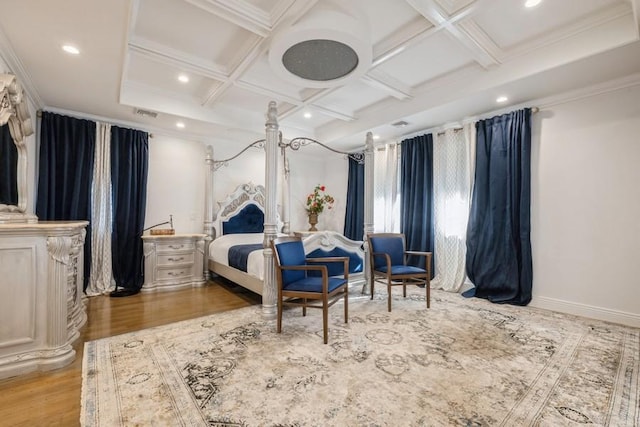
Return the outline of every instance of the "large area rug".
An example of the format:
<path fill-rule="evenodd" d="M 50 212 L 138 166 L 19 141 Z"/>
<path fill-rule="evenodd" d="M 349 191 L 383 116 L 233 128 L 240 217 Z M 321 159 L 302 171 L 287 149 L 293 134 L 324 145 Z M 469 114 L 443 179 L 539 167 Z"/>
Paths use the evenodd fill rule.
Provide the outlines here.
<path fill-rule="evenodd" d="M 331 308 L 329 345 L 322 344 L 321 310 L 311 310 L 304 319 L 300 309 L 286 311 L 282 334 L 275 333 L 275 321 L 263 319 L 260 307 L 251 307 L 86 343 L 84 352 L 81 423 L 86 426 L 507 426 L 640 426 L 640 392 L 639 388 L 640 330 L 528 308 L 496 305 L 480 299 L 466 299 L 456 294 L 433 291 L 431 309 L 426 309 L 423 290 L 416 289 L 406 300 L 396 296 L 391 314 L 386 311 L 386 295 L 376 295 L 375 300 L 355 296 L 350 302 L 349 324 L 344 324 L 341 304 Z"/>

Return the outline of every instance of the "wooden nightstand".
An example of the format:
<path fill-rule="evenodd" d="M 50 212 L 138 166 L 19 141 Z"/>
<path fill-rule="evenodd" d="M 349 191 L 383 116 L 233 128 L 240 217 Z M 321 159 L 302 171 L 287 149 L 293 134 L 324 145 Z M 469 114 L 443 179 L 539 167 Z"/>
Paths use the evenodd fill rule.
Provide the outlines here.
<path fill-rule="evenodd" d="M 148 235 L 142 236 L 144 244 L 144 258 L 145 280 L 141 291 L 169 291 L 194 286 L 201 286 L 205 284 L 203 259 L 204 255 L 204 244 L 205 234 L 176 234 L 174 235 Z"/>

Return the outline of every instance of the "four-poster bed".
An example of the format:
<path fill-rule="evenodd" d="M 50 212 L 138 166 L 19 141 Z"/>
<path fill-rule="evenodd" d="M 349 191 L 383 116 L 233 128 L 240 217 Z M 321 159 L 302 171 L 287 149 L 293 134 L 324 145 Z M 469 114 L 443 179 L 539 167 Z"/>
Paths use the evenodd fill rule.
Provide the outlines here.
<path fill-rule="evenodd" d="M 275 316 L 276 300 L 276 287 L 273 254 L 269 244 L 279 233 L 290 234 L 289 213 L 289 174 L 288 161 L 285 154 L 287 148 L 296 150 L 310 143 L 316 143 L 334 152 L 348 155 L 309 138 L 295 138 L 285 145 L 279 138 L 276 104 L 271 101 L 268 106 L 265 138 L 254 142 L 233 157 L 218 161 L 214 160 L 212 147 L 208 146 L 206 159 L 205 212 L 204 230 L 207 235 L 206 242 L 205 273 L 208 278 L 211 273 L 222 276 L 261 295 L 264 315 L 271 317 Z M 215 208 L 214 193 L 214 172 L 252 147 L 265 148 L 265 185 L 242 184 Z M 305 252 L 326 255 L 337 254 L 349 256 L 354 282 L 365 282 L 367 258 L 362 247 L 363 242 L 350 240 L 336 232 L 327 231 L 314 234 L 304 239 Z M 365 214 L 363 236 L 373 231 L 373 201 L 371 196 L 373 185 L 373 136 L 368 132 L 365 152 L 356 154 L 365 161 L 365 178 L 371 178 L 365 184 Z M 240 259 L 239 265 L 249 271 L 242 271 L 228 259 L 231 247 L 248 244 L 257 250 Z M 282 220 L 278 217 L 277 206 L 279 170 L 283 172 L 282 207 Z M 282 154 L 282 166 L 278 161 L 278 148 Z"/>
<path fill-rule="evenodd" d="M 265 190 L 264 186 L 249 183 L 240 185 L 220 203 L 213 222 L 214 238 L 209 245 L 208 258 L 208 268 L 210 272 L 230 280 L 262 296 L 264 283 L 263 245 L 264 239 L 263 229 Z M 364 280 L 363 270 L 365 261 L 365 256 L 362 246 L 363 241 L 353 241 L 334 231 L 322 231 L 311 235 L 303 240 L 306 254 L 315 257 L 338 256 L 347 256 L 350 260 L 351 285 L 358 284 Z M 278 229 L 282 229 L 283 223 L 277 220 Z M 278 233 L 279 237 L 287 233 Z"/>

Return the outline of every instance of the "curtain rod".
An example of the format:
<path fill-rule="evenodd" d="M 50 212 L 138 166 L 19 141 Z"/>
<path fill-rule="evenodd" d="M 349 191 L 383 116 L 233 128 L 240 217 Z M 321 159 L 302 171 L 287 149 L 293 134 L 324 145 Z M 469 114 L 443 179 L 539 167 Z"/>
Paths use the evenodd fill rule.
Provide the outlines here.
<path fill-rule="evenodd" d="M 133 127 L 133 125 L 131 124 L 120 123 L 120 124 L 103 120 L 99 118 L 94 116 L 94 117 L 89 120 L 91 120 L 105 122 L 109 122 L 108 124 L 119 126 Z M 76 116 L 72 114 L 64 114 L 62 115 L 66 115 L 86 120 L 90 119 L 89 118 Z M 36 112 L 37 119 L 42 117 L 42 110 L 38 109 Z M 154 138 L 154 137 L 153 133 L 147 131 L 149 138 Z M 60 113 L 54 113 L 57 114 L 62 114 Z"/>
<path fill-rule="evenodd" d="M 432 133 L 443 126 L 437 126 L 435 127 L 429 128 L 413 132 L 409 134 L 403 135 L 399 137 L 399 140 L 403 140 L 406 139 L 425 134 Z M 479 117 L 485 117 L 487 118 L 492 116 L 501 115 L 500 111 L 505 111 L 503 110 L 498 110 L 491 113 L 487 113 Z M 537 107 L 530 107 L 532 114 L 538 113 L 541 110 Z M 454 133 L 463 129 L 462 127 L 453 127 Z M 437 136 L 443 135 L 446 131 L 441 131 L 437 132 Z M 481 118 L 477 120 L 482 120 Z M 514 109 L 518 110 L 519 108 Z"/>

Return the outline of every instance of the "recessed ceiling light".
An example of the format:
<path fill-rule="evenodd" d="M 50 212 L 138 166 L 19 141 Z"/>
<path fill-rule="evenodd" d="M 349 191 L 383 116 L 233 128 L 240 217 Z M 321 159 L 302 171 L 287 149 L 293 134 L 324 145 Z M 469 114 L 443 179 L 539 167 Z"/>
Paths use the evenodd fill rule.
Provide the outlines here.
<path fill-rule="evenodd" d="M 181 128 L 179 129 L 185 128 L 185 123 L 183 122 L 177 122 L 176 125 L 176 127 Z"/>
<path fill-rule="evenodd" d="M 376 140 L 380 139 L 380 135 L 373 135 L 373 139 Z"/>
<path fill-rule="evenodd" d="M 78 48 L 74 46 L 70 45 L 63 45 L 62 48 L 65 52 L 75 55 L 78 55 L 80 52 Z"/>
<path fill-rule="evenodd" d="M 178 77 L 178 80 L 183 83 L 187 83 L 189 82 L 189 78 L 188 76 L 184 74 L 180 74 Z"/>
<path fill-rule="evenodd" d="M 309 112 L 305 112 L 303 116 L 304 116 L 304 118 L 308 119 L 312 117 L 312 114 Z"/>
<path fill-rule="evenodd" d="M 505 96 L 499 96 L 496 100 L 496 102 L 501 103 L 507 102 L 508 100 L 509 99 Z"/>
<path fill-rule="evenodd" d="M 542 0 L 526 0 L 525 5 L 525 7 L 530 8 L 532 8 L 536 6 L 541 3 Z"/>

